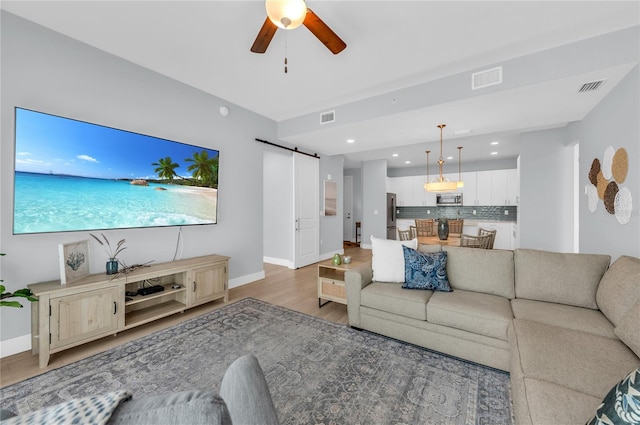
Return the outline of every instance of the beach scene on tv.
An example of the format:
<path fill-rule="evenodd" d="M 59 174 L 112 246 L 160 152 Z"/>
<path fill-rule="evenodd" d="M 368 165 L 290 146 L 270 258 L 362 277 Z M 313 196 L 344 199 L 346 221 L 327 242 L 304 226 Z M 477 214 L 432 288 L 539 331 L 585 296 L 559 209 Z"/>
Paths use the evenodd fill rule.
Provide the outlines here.
<path fill-rule="evenodd" d="M 18 234 L 206 224 L 215 224 L 217 219 L 219 151 L 24 109 L 16 108 L 15 135 L 14 234 Z"/>

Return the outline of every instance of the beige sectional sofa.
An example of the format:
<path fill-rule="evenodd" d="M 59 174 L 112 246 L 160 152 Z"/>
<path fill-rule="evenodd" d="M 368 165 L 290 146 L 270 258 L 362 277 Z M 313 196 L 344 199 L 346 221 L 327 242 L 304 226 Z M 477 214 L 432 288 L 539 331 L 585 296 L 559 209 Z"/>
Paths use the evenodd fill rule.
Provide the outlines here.
<path fill-rule="evenodd" d="M 401 284 L 373 281 L 374 274 L 370 262 L 345 274 L 350 325 L 485 365 L 510 372 L 516 424 L 567 424 L 584 423 L 591 417 L 609 390 L 640 364 L 640 259 L 622 256 L 610 266 L 610 256 L 591 254 L 567 254 L 525 249 L 510 251 L 422 245 L 420 251 L 447 251 L 446 269 L 452 292 L 404 289 Z"/>

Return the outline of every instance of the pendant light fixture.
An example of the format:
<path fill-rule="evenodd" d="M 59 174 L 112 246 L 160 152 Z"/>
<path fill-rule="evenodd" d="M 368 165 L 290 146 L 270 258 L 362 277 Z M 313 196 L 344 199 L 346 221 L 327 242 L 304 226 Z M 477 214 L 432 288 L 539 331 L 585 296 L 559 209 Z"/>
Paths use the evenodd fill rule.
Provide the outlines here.
<path fill-rule="evenodd" d="M 459 181 L 450 181 L 443 176 L 443 170 L 444 160 L 442 155 L 443 147 L 443 129 L 447 124 L 441 124 L 437 126 L 440 130 L 440 156 L 438 160 L 439 168 L 439 176 L 432 181 L 430 181 L 429 172 L 429 155 L 430 151 L 426 151 L 427 155 L 427 176 L 428 182 L 424 184 L 424 190 L 431 192 L 441 192 L 454 191 L 464 186 L 463 185 L 460 172 L 460 156 L 462 147 L 458 147 L 459 157 Z"/>

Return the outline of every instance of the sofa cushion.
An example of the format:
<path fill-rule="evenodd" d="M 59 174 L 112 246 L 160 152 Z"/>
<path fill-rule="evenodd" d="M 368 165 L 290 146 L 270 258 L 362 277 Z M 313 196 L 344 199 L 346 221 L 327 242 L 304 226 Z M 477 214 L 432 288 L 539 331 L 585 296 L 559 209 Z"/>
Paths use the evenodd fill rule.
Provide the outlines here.
<path fill-rule="evenodd" d="M 526 391 L 526 400 L 533 425 L 534 424 L 573 425 L 578 424 L 584 424 L 589 418 L 592 411 L 599 403 L 599 399 L 595 397 L 556 384 L 534 379 L 524 378 L 524 384 Z"/>
<path fill-rule="evenodd" d="M 402 246 L 404 245 L 416 250 L 418 244 L 416 239 L 408 241 L 399 241 L 375 238 L 371 236 L 372 248 L 372 259 L 373 281 L 403 283 L 404 281 L 404 256 Z"/>
<path fill-rule="evenodd" d="M 515 297 L 514 284 L 514 265 L 513 252 L 506 250 L 486 250 L 449 246 L 442 247 L 448 253 L 447 266 L 449 281 L 452 288 L 496 295 L 511 299 Z"/>
<path fill-rule="evenodd" d="M 640 365 L 640 359 L 625 345 L 620 341 L 596 335 L 521 319 L 513 319 L 513 335 L 517 341 L 516 345 L 512 344 L 512 348 L 517 349 L 521 369 L 524 377 L 551 382 L 601 399 L 617 381 Z"/>
<path fill-rule="evenodd" d="M 427 304 L 427 320 L 432 323 L 455 328 L 507 341 L 507 330 L 513 317 L 508 299 L 498 296 L 462 290 L 456 290 L 450 293 L 438 292 L 433 293 Z"/>
<path fill-rule="evenodd" d="M 257 358 L 252 354 L 246 354 L 233 362 L 226 371 L 220 385 L 220 394 L 228 408 L 231 419 L 234 424 L 246 424 L 279 425 L 277 414 L 265 376 Z"/>
<path fill-rule="evenodd" d="M 447 253 L 443 252 L 425 253 L 403 246 L 405 270 L 405 281 L 402 287 L 406 289 L 424 289 L 451 292 L 447 275 Z"/>
<path fill-rule="evenodd" d="M 627 313 L 626 315 L 615 329 L 615 334 L 628 346 L 633 350 L 636 355 L 640 357 L 640 298 Z"/>
<path fill-rule="evenodd" d="M 604 275 L 601 280 L 597 290 L 596 297 L 597 306 L 616 327 L 628 311 L 640 297 L 640 259 L 627 256 L 621 256 L 614 262 Z"/>
<path fill-rule="evenodd" d="M 125 390 L 121 390 L 105 394 L 70 400 L 62 403 L 18 416 L 13 416 L 2 421 L 3 425 L 18 425 L 37 424 L 58 425 L 89 423 L 99 425 L 108 423 L 113 414 L 121 403 L 125 402 L 131 398 L 131 393 Z"/>
<path fill-rule="evenodd" d="M 590 333 L 615 339 L 619 339 L 614 332 L 614 327 L 603 314 L 599 311 L 586 308 L 546 302 L 523 299 L 515 299 L 510 301 L 515 318 L 528 320 Z"/>
<path fill-rule="evenodd" d="M 610 255 L 561 253 L 527 249 L 516 249 L 515 254 L 515 286 L 516 298 L 521 298 L 558 303 L 596 309 L 596 291 L 599 283 L 610 262 Z"/>
<path fill-rule="evenodd" d="M 232 424 L 231 419 L 225 403 L 221 397 L 210 391 L 185 391 L 180 392 L 137 397 L 130 401 L 121 405 L 115 412 L 108 423 L 110 425 L 124 425 L 134 424 L 138 425 L 155 424 Z"/>
<path fill-rule="evenodd" d="M 640 367 L 625 377 L 622 381 L 615 385 L 605 397 L 602 403 L 598 408 L 595 415 L 586 425 L 613 424 L 636 424 L 640 423 Z"/>
<path fill-rule="evenodd" d="M 361 291 L 361 305 L 367 307 L 392 313 L 420 320 L 427 320 L 426 305 L 433 292 L 428 290 L 420 291 L 413 291 L 404 289 L 398 284 L 382 282 L 372 282 Z"/>

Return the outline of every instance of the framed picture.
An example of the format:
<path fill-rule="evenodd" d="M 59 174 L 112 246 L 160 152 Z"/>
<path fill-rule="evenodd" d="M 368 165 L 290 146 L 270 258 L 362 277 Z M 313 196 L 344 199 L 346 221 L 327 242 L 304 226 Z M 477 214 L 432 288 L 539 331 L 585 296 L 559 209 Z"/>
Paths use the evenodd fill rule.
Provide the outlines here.
<path fill-rule="evenodd" d="M 333 181 L 325 180 L 324 183 L 324 216 L 336 216 L 337 210 L 337 182 Z"/>
<path fill-rule="evenodd" d="M 73 242 L 59 245 L 60 277 L 62 285 L 70 283 L 90 274 L 89 247 L 89 240 L 82 240 L 84 241 Z"/>

